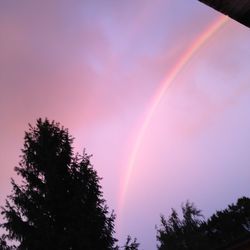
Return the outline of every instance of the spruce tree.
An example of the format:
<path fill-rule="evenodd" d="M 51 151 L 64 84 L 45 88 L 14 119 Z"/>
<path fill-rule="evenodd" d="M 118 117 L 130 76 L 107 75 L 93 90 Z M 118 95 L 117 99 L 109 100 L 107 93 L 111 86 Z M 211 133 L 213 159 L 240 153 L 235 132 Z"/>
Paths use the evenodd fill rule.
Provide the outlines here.
<path fill-rule="evenodd" d="M 90 157 L 85 153 L 82 155 L 74 154 L 72 145 L 73 139 L 69 134 L 67 129 L 63 128 L 60 124 L 53 121 L 38 119 L 35 127 L 30 125 L 28 132 L 25 133 L 24 144 L 19 165 L 15 169 L 21 180 L 17 182 L 11 179 L 12 193 L 8 197 L 2 211 L 5 221 L 1 226 L 6 230 L 5 238 L 18 243 L 17 249 L 24 250 L 103 250 L 115 249 L 114 226 L 114 214 L 109 212 L 101 190 L 100 179 L 90 163 Z"/>

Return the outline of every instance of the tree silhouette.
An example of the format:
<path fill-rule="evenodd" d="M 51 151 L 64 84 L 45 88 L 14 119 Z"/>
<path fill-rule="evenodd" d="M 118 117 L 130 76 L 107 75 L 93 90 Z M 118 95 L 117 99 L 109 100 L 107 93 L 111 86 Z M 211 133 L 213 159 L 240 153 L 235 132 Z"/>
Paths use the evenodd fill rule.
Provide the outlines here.
<path fill-rule="evenodd" d="M 246 197 L 243 197 L 238 199 L 237 203 L 229 205 L 225 210 L 218 211 L 214 214 L 207 220 L 206 227 L 207 232 L 211 242 L 213 242 L 213 246 L 220 247 L 224 247 L 250 238 L 250 199 Z"/>
<path fill-rule="evenodd" d="M 237 203 L 230 205 L 225 210 L 219 211 L 214 214 L 205 222 L 202 218 L 201 211 L 195 208 L 194 204 L 187 202 L 182 208 L 183 219 L 180 219 L 176 211 L 173 208 L 171 214 L 167 220 L 164 216 L 161 216 L 161 225 L 159 229 L 157 229 L 157 241 L 159 242 L 158 249 L 161 250 L 170 250 L 174 249 L 179 250 L 191 249 L 194 250 L 202 249 L 206 250 L 221 249 L 225 249 L 237 243 L 250 239 L 250 199 L 246 197 L 243 197 L 238 199 Z"/>
<path fill-rule="evenodd" d="M 124 247 L 121 247 L 125 250 L 137 250 L 139 249 L 139 245 L 140 245 L 137 241 L 137 240 L 138 239 L 134 238 L 133 242 L 131 236 L 127 236 L 127 239 Z"/>
<path fill-rule="evenodd" d="M 161 226 L 157 230 L 157 241 L 159 242 L 158 249 L 161 250 L 167 250 L 165 249 L 171 250 L 198 249 L 207 249 L 205 242 L 203 239 L 202 228 L 204 221 L 200 218 L 203 218 L 201 211 L 196 208 L 193 203 L 187 201 L 182 207 L 182 219 L 180 219 L 176 210 L 172 209 L 172 213 L 167 220 L 162 214 L 161 217 Z"/>
<path fill-rule="evenodd" d="M 7 231 L 2 240 L 2 248 L 4 250 L 5 238 L 11 241 L 16 241 L 19 245 L 16 249 L 25 250 L 67 250 L 71 249 L 76 250 L 80 249 L 89 250 L 99 250 L 118 249 L 114 246 L 116 241 L 114 237 L 114 215 L 109 213 L 107 206 L 102 194 L 101 187 L 99 183 L 100 179 L 90 163 L 90 157 L 84 151 L 83 155 L 73 154 L 73 139 L 65 128 L 61 127 L 59 123 L 51 122 L 47 120 L 38 119 L 35 127 L 29 126 L 29 131 L 25 133 L 24 145 L 19 166 L 14 169 L 21 178 L 20 184 L 16 183 L 12 178 L 12 193 L 8 197 L 2 211 L 5 221 L 1 226 Z"/>

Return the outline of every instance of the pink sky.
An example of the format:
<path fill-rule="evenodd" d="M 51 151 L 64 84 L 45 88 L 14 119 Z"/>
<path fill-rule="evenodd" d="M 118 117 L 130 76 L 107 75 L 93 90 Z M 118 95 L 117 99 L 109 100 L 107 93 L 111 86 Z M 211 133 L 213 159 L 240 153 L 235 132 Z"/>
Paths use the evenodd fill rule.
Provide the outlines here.
<path fill-rule="evenodd" d="M 127 234 L 137 237 L 144 250 L 156 249 L 155 225 L 159 223 L 160 213 L 169 214 L 171 207 L 180 208 L 180 204 L 188 199 L 196 203 L 206 216 L 234 201 L 242 195 L 250 196 L 249 185 L 250 173 L 249 169 L 250 127 L 250 75 L 249 68 L 250 48 L 249 44 L 250 34 L 247 28 L 231 20 L 215 33 L 192 57 L 163 96 L 150 121 L 137 154 L 124 199 L 122 213 L 118 211 L 120 197 L 133 147 L 152 99 L 163 80 L 187 49 L 221 15 L 196 0 L 118 1 L 23 1 L 9 1 L 5 0 L 0 2 L 0 81 L 1 147 L 0 204 L 3 205 L 5 197 L 10 191 L 10 177 L 14 175 L 13 169 L 18 163 L 23 143 L 23 137 L 28 123 L 34 124 L 37 117 L 47 117 L 63 124 L 75 138 L 75 149 L 81 153 L 84 147 L 93 156 L 92 161 L 102 179 L 104 195 L 111 209 L 118 213 L 117 222 L 119 228 L 118 237 L 124 242 Z"/>

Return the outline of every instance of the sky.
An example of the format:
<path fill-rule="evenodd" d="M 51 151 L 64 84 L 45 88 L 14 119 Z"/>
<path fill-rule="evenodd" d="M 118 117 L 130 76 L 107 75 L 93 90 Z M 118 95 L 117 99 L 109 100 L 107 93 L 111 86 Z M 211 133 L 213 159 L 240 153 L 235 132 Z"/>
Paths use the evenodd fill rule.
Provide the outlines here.
<path fill-rule="evenodd" d="M 122 244 L 128 234 L 137 238 L 144 250 L 156 250 L 156 225 L 160 225 L 160 214 L 169 215 L 172 207 L 178 209 L 185 200 L 193 201 L 206 217 L 234 202 L 243 195 L 250 196 L 249 180 L 250 176 L 250 132 L 250 73 L 249 69 L 250 47 L 249 43 L 250 33 L 248 28 L 220 14 L 196 0 L 137 0 L 129 1 L 111 0 L 101 1 L 91 0 L 79 1 L 53 0 L 33 1 L 1 0 L 0 5 L 0 127 L 1 134 L 0 147 L 0 206 L 11 191 L 10 178 L 15 177 L 14 168 L 19 163 L 24 134 L 28 127 L 28 123 L 35 124 L 36 119 L 40 117 L 60 122 L 75 137 L 74 148 L 76 152 L 93 154 L 92 163 L 100 176 L 104 195 L 110 209 L 116 212 L 116 235 Z M 199 46 L 193 47 L 215 25 L 223 21 Z M 177 68 L 173 80 L 166 82 Z M 184 56 L 193 49 L 184 62 Z"/>

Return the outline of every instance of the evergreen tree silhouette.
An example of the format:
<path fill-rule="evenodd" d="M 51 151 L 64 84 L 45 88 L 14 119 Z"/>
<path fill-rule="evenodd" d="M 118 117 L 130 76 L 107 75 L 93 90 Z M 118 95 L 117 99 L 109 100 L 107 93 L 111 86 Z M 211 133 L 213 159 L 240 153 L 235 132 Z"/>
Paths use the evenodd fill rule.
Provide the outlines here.
<path fill-rule="evenodd" d="M 16 173 L 22 178 L 20 184 L 11 179 L 12 189 L 12 193 L 8 197 L 2 211 L 5 221 L 1 226 L 6 230 L 6 234 L 2 238 L 1 245 L 4 250 L 5 238 L 11 241 L 19 242 L 17 249 L 24 250 L 102 250 L 117 249 L 115 246 L 116 239 L 114 237 L 114 214 L 109 212 L 101 190 L 100 179 L 90 163 L 90 157 L 84 151 L 83 155 L 73 154 L 73 139 L 65 128 L 61 127 L 59 123 L 51 122 L 47 119 L 38 119 L 35 127 L 29 126 L 29 131 L 25 133 L 24 145 L 19 166 L 15 168 Z"/>

